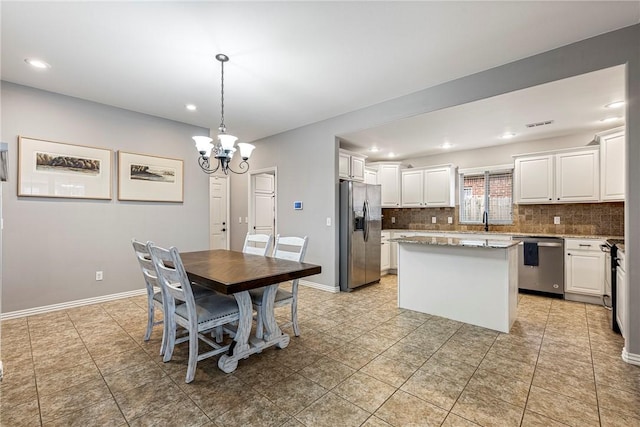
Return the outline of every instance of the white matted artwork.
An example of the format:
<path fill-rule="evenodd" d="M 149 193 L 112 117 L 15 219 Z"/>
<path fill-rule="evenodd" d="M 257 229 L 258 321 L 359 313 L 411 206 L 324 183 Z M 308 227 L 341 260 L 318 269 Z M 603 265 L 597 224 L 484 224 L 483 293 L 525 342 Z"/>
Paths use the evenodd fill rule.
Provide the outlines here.
<path fill-rule="evenodd" d="M 18 143 L 18 196 L 96 199 L 111 199 L 111 190 L 112 150 L 50 141 L 19 136 Z"/>
<path fill-rule="evenodd" d="M 128 201 L 183 202 L 183 160 L 118 151 L 118 200 Z"/>

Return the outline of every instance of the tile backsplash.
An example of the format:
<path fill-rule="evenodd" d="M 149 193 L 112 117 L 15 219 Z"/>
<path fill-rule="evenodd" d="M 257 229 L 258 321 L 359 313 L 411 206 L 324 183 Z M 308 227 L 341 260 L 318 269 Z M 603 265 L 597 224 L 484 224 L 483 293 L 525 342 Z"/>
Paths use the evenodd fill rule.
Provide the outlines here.
<path fill-rule="evenodd" d="M 618 202 L 608 203 L 545 204 L 537 205 L 513 205 L 513 224 L 505 225 L 490 225 L 489 230 L 496 232 L 571 234 L 582 235 L 624 236 L 624 202 Z M 458 205 L 454 208 L 383 208 L 383 229 L 406 229 L 452 231 L 481 231 L 485 229 L 482 224 L 472 225 L 459 223 Z M 560 225 L 554 224 L 554 217 L 560 217 Z M 447 224 L 448 217 L 453 218 L 453 224 Z M 436 217 L 436 223 L 432 224 L 432 217 Z M 396 219 L 392 224 L 392 217 Z"/>

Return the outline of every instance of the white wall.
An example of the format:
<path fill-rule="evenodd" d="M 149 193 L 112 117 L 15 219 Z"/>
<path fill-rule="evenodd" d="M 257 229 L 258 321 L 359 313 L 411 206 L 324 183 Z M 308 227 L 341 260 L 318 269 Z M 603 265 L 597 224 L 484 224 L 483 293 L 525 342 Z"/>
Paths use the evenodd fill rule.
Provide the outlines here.
<path fill-rule="evenodd" d="M 2 141 L 9 143 L 9 182 L 3 184 L 4 190 L 3 210 L 5 226 L 3 232 L 2 313 L 140 289 L 145 286 L 129 241 L 134 237 L 141 240 L 152 240 L 161 245 L 175 245 L 181 250 L 208 250 L 208 177 L 199 170 L 191 136 L 197 134 L 207 134 L 209 130 L 184 124 L 13 84 L 2 82 L 1 93 Z M 113 172 L 112 189 L 113 199 L 109 201 L 17 197 L 17 135 L 61 142 L 108 148 L 114 151 L 114 163 L 117 150 L 152 154 L 184 160 L 184 203 L 117 202 L 116 168 Z M 95 281 L 96 270 L 104 270 L 104 281 Z"/>

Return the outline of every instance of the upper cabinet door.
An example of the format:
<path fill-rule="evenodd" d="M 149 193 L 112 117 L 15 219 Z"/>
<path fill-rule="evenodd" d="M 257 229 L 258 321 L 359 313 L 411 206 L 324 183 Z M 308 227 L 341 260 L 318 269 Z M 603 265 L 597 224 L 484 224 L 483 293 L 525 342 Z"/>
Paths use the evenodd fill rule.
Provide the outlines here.
<path fill-rule="evenodd" d="M 423 206 L 423 170 L 404 170 L 402 173 L 402 207 L 418 207 Z"/>
<path fill-rule="evenodd" d="M 600 161 L 601 167 L 600 196 L 602 201 L 624 201 L 625 195 L 625 137 L 624 128 L 613 132 L 609 132 L 598 135 L 600 143 Z"/>
<path fill-rule="evenodd" d="M 454 194 L 455 188 L 454 175 L 452 167 L 445 167 L 441 168 L 424 170 L 424 185 L 423 189 L 424 193 L 423 201 L 425 206 L 432 207 L 453 207 L 455 203 L 455 198 Z"/>
<path fill-rule="evenodd" d="M 554 155 L 542 155 L 516 159 L 514 168 L 515 172 L 515 181 L 514 190 L 516 203 L 549 203 L 553 201 L 553 178 L 554 172 L 553 165 Z"/>
<path fill-rule="evenodd" d="M 366 169 L 365 168 L 364 177 L 364 182 L 367 184 L 371 184 L 375 185 L 378 184 L 377 173 L 377 171 Z"/>
<path fill-rule="evenodd" d="M 363 182 L 365 181 L 365 159 L 360 157 L 351 156 L 351 180 Z"/>
<path fill-rule="evenodd" d="M 381 203 L 382 207 L 399 207 L 401 202 L 400 191 L 400 183 L 401 179 L 400 174 L 400 164 L 380 164 L 378 170 L 378 182 L 381 186 Z"/>
<path fill-rule="evenodd" d="M 339 176 L 340 178 L 349 179 L 350 177 L 350 168 L 351 156 L 348 154 L 340 152 L 339 155 Z"/>
<path fill-rule="evenodd" d="M 600 196 L 599 189 L 599 151 L 591 149 L 556 154 L 556 181 L 555 202 L 598 201 Z"/>

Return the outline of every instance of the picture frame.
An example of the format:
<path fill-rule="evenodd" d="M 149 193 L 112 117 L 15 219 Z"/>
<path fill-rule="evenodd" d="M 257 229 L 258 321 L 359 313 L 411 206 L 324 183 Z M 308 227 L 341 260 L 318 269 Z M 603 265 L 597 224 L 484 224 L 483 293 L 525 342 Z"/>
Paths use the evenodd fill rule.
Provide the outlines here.
<path fill-rule="evenodd" d="M 184 177 L 183 160 L 122 151 L 118 151 L 118 201 L 142 201 L 161 202 L 184 203 Z"/>
<path fill-rule="evenodd" d="M 60 198 L 112 200 L 112 165 L 113 152 L 109 149 L 78 145 L 19 136 L 18 141 L 18 196 Z"/>
<path fill-rule="evenodd" d="M 0 142 L 0 182 L 6 182 L 8 179 L 8 144 L 4 142 Z"/>

